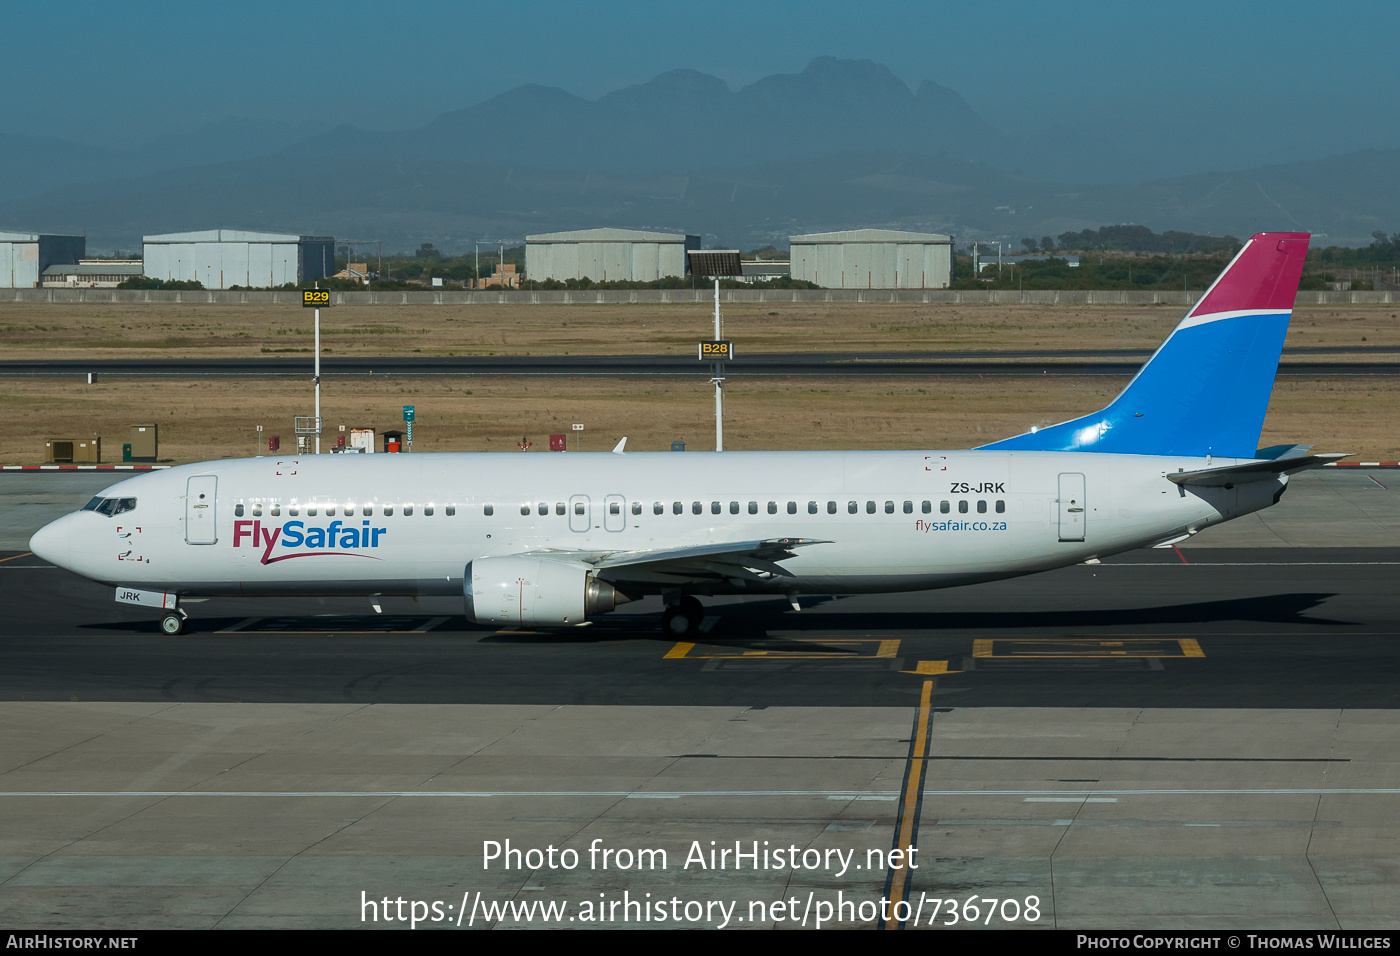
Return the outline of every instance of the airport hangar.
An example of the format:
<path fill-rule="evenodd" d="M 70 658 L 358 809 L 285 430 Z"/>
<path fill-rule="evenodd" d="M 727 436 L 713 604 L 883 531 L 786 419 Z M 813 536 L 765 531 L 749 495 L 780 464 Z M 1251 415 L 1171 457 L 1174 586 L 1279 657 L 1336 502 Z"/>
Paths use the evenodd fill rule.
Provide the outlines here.
<path fill-rule="evenodd" d="M 289 283 L 298 284 L 325 278 L 334 273 L 334 237 L 218 229 L 203 231 L 143 236 L 144 275 L 155 280 L 198 281 L 207 289 L 226 289 L 232 287 L 275 288 Z"/>
<path fill-rule="evenodd" d="M 526 236 L 526 275 L 536 281 L 580 279 L 587 278 L 593 281 L 655 281 L 665 277 L 683 277 L 688 273 L 687 250 L 700 250 L 700 236 L 607 228 Z"/>
<path fill-rule="evenodd" d="M 948 287 L 951 281 L 953 239 L 950 235 L 917 233 L 879 229 L 860 229 L 790 237 L 791 276 L 795 280 L 805 280 L 826 288 L 867 289 L 936 289 Z"/>
<path fill-rule="evenodd" d="M 0 288 L 34 288 L 40 286 L 42 273 L 51 265 L 77 263 L 85 254 L 85 237 L 79 236 L 0 231 Z"/>

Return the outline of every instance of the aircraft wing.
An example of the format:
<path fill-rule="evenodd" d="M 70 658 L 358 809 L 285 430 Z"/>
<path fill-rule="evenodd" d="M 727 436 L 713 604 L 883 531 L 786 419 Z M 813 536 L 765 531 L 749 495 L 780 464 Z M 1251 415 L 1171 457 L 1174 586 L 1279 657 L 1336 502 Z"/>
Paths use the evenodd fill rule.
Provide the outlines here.
<path fill-rule="evenodd" d="M 796 556 L 796 549 L 812 545 L 834 543 L 828 540 L 799 538 L 782 538 L 720 543 L 674 548 L 605 552 L 546 549 L 528 552 L 532 556 L 578 561 L 598 569 L 602 577 L 610 581 L 631 581 L 651 583 L 684 583 L 709 580 L 736 579 L 763 581 L 794 576 L 778 562 Z"/>

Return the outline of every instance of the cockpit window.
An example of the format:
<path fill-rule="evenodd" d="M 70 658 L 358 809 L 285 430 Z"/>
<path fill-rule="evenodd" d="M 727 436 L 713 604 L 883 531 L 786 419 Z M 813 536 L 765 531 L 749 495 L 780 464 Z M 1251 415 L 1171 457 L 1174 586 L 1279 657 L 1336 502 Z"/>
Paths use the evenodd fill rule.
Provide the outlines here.
<path fill-rule="evenodd" d="M 109 517 L 134 510 L 137 502 L 137 498 L 103 498 L 99 496 L 91 499 L 82 510 L 87 511 L 94 511 Z"/>

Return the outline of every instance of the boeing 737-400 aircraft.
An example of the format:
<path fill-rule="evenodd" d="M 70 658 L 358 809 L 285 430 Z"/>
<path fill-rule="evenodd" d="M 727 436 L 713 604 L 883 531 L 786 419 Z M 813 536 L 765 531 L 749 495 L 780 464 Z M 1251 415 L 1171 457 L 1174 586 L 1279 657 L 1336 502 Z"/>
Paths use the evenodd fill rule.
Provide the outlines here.
<path fill-rule="evenodd" d="M 1256 450 L 1308 245 L 1307 233 L 1266 233 L 1252 237 L 1120 395 L 1100 412 L 970 450 L 671 453 L 446 454 L 337 455 L 233 460 L 187 465 L 122 481 L 32 536 L 32 552 L 54 564 L 115 587 L 115 600 L 163 609 L 163 631 L 179 634 L 187 616 L 180 599 L 209 596 L 336 595 L 461 595 L 471 621 L 506 626 L 574 626 L 647 594 L 663 597 L 662 629 L 676 637 L 693 632 L 701 620 L 700 596 L 736 594 L 798 595 L 935 589 L 1063 567 L 1132 549 L 1181 541 L 1206 527 L 1276 504 L 1292 474 L 1343 455 L 1310 455 L 1305 445 Z"/>

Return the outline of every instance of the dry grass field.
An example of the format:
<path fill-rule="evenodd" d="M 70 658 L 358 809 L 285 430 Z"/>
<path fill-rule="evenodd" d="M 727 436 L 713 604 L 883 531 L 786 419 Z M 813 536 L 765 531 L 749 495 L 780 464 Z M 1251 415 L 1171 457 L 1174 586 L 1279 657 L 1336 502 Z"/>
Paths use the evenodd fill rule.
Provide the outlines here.
<path fill-rule="evenodd" d="M 1181 307 L 1141 306 L 771 304 L 735 304 L 724 308 L 725 333 L 743 352 L 850 351 L 872 352 L 1156 347 L 1181 317 Z M 334 355 L 693 354 L 696 342 L 713 334 L 712 307 L 705 305 L 635 305 L 339 306 L 322 312 L 323 350 Z M 9 355 L 29 357 L 231 357 L 311 353 L 312 312 L 295 306 L 0 303 L 0 337 Z M 1289 335 L 1289 345 L 1400 345 L 1400 307 L 1393 306 L 1299 307 Z"/>
<path fill-rule="evenodd" d="M 713 449 L 712 391 L 704 379 L 478 378 L 359 378 L 323 381 L 323 415 L 331 444 L 338 427 L 402 428 L 401 405 L 416 405 L 415 451 L 515 451 L 523 435 L 545 450 L 551 432 L 572 435 L 571 423 L 583 423 L 582 450 L 606 451 L 626 435 L 629 451 L 666 450 L 674 439 L 686 440 L 689 450 Z M 1100 408 L 1125 384 L 1126 379 L 1029 377 L 1022 379 L 881 379 L 875 380 L 731 379 L 726 388 L 726 449 L 733 450 L 790 449 L 965 448 Z M 129 424 L 155 422 L 160 426 L 161 458 L 180 462 L 254 454 L 257 423 L 282 438 L 283 451 L 293 448 L 292 417 L 311 411 L 309 379 L 109 379 L 88 387 L 78 379 L 0 378 L 0 408 L 9 426 L 0 464 L 41 462 L 44 439 L 101 436 L 107 461 L 119 460 Z M 1321 450 L 1355 452 L 1365 460 L 1397 460 L 1400 448 L 1395 422 L 1400 403 L 1400 383 L 1393 379 L 1285 379 L 1277 383 L 1261 443 L 1310 442 Z"/>
<path fill-rule="evenodd" d="M 306 352 L 309 373 L 305 377 L 240 379 L 106 378 L 89 387 L 79 378 L 0 378 L 0 409 L 8 423 L 0 464 L 38 463 L 47 438 L 103 437 L 105 461 L 119 460 L 129 424 L 155 422 L 161 426 L 161 458 L 178 462 L 253 454 L 258 423 L 293 449 L 292 417 L 311 413 L 309 314 L 297 307 L 206 305 L 147 306 L 2 304 L 0 332 L 8 357 L 250 356 Z M 583 422 L 583 450 L 606 450 L 626 435 L 629 450 L 659 450 L 682 438 L 693 451 L 713 448 L 712 391 L 704 379 L 441 377 L 324 378 L 323 413 L 331 444 L 339 426 L 402 427 L 400 406 L 416 405 L 415 451 L 515 451 L 523 435 L 544 449 L 549 436 Z M 1127 382 L 1121 378 L 730 379 L 725 390 L 727 449 L 966 448 L 1099 408 Z M 1152 348 L 1180 318 L 1180 308 L 1007 306 L 775 305 L 735 305 L 725 309 L 726 334 L 744 351 L 930 351 L 992 349 Z M 705 306 L 340 306 L 323 313 L 323 344 L 328 354 L 604 354 L 693 352 L 694 342 L 710 333 L 711 312 Z M 1331 380 L 1280 379 L 1261 443 L 1303 442 L 1373 460 L 1400 459 L 1400 380 L 1342 377 Z M 1339 346 L 1400 346 L 1400 323 L 1391 307 L 1302 307 L 1295 312 L 1289 344 Z"/>

